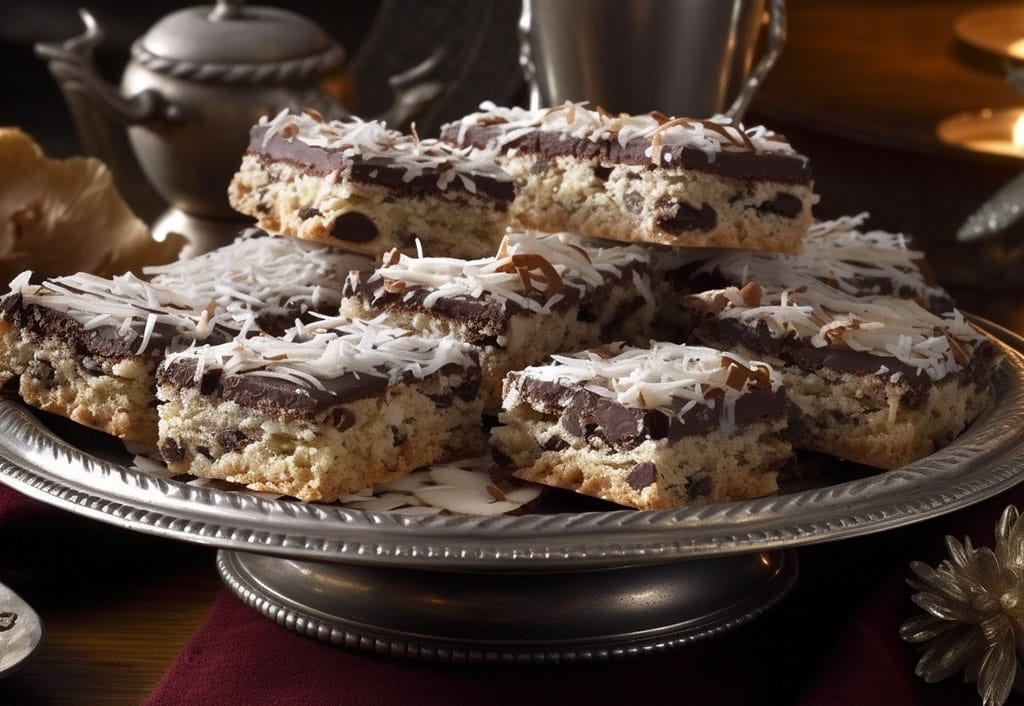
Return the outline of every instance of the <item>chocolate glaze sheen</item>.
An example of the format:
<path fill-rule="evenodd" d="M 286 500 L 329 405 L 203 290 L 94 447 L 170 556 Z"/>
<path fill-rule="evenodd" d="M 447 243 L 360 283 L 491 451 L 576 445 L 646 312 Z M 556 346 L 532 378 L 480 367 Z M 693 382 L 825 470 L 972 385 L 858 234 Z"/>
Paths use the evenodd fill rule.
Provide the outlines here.
<path fill-rule="evenodd" d="M 297 139 L 289 140 L 274 134 L 264 146 L 264 136 L 268 128 L 264 126 L 254 126 L 251 131 L 249 152 L 260 155 L 264 160 L 287 162 L 309 170 L 325 174 L 348 167 L 352 180 L 383 186 L 409 197 L 418 197 L 443 193 L 437 184 L 440 172 L 435 169 L 427 169 L 408 180 L 406 169 L 382 157 L 353 158 L 345 155 L 339 150 L 311 146 Z M 500 181 L 481 174 L 470 174 L 462 172 L 474 184 L 475 192 L 470 192 L 459 178 L 453 179 L 445 188 L 463 192 L 468 195 L 483 195 L 496 202 L 495 206 L 504 209 L 514 199 L 514 185 L 511 180 Z"/>
<path fill-rule="evenodd" d="M 663 410 L 628 407 L 612 399 L 584 389 L 571 390 L 556 382 L 534 379 L 514 373 L 522 398 L 537 409 L 557 413 L 564 428 L 578 438 L 597 437 L 618 448 L 627 449 L 636 447 L 648 439 L 667 439 L 671 444 L 687 436 L 697 436 L 718 428 L 720 420 L 719 407 L 697 404 L 682 414 L 671 414 Z M 780 390 L 774 393 L 754 390 L 743 395 L 736 400 L 736 421 L 738 426 L 745 426 L 766 419 L 779 418 L 788 413 L 784 393 Z"/>
<path fill-rule="evenodd" d="M 812 178 L 808 161 L 801 156 L 772 153 L 766 154 L 750 151 L 720 150 L 710 154 L 699 148 L 681 145 L 663 145 L 661 166 L 665 169 L 680 168 L 708 172 L 741 179 L 764 179 L 788 183 L 809 184 Z M 515 148 L 521 153 L 532 154 L 547 159 L 563 156 L 606 164 L 626 164 L 652 167 L 651 158 L 645 153 L 651 146 L 651 139 L 634 139 L 623 145 L 616 140 L 594 140 L 572 136 L 562 131 L 536 129 L 503 145 L 503 152 Z M 442 126 L 441 139 L 454 145 L 486 148 L 506 132 L 502 124 L 463 127 L 460 123 L 450 123 Z M 465 136 L 459 141 L 460 132 Z"/>
<path fill-rule="evenodd" d="M 217 371 L 207 374 L 199 383 L 195 379 L 195 361 L 186 360 L 176 362 L 161 369 L 158 375 L 161 383 L 183 388 L 200 386 L 201 393 L 227 400 L 271 416 L 283 414 L 305 418 L 312 418 L 338 405 L 376 396 L 388 387 L 388 377 L 380 375 L 346 373 L 336 378 L 321 381 L 325 389 L 320 389 L 307 385 L 298 385 L 292 381 L 260 375 L 222 375 Z"/>
<path fill-rule="evenodd" d="M 43 337 L 56 337 L 73 347 L 78 355 L 89 355 L 112 358 L 118 358 L 140 354 L 138 348 L 145 322 L 139 320 L 133 330 L 134 335 L 126 337 L 118 333 L 119 326 L 101 326 L 87 330 L 74 318 L 66 313 L 35 304 L 26 304 L 20 293 L 12 293 L 0 300 L 0 316 L 15 326 Z M 182 334 L 177 329 L 166 324 L 156 324 L 143 354 L 162 351 Z"/>

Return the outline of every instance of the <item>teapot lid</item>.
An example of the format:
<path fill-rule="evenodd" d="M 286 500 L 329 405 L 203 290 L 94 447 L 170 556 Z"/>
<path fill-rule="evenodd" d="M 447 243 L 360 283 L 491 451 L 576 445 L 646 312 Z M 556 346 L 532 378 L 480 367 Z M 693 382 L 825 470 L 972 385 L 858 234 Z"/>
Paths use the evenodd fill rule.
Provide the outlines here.
<path fill-rule="evenodd" d="M 160 20 L 132 46 L 132 59 L 152 70 L 184 79 L 229 82 L 263 82 L 300 80 L 338 68 L 345 62 L 344 50 L 314 23 L 302 16 L 286 10 L 262 6 L 245 6 L 241 0 L 217 0 L 216 5 L 191 7 L 171 13 Z"/>

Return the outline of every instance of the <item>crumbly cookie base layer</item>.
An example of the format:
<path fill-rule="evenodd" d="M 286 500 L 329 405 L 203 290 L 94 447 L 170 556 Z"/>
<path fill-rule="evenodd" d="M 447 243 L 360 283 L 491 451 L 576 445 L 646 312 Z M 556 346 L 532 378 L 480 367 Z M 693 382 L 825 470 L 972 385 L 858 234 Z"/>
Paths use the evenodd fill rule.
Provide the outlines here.
<path fill-rule="evenodd" d="M 490 256 L 497 250 L 509 221 L 508 211 L 489 200 L 460 191 L 443 191 L 435 195 L 408 196 L 399 194 L 386 187 L 344 179 L 336 173 L 324 175 L 310 173 L 284 162 L 268 162 L 254 154 L 246 154 L 229 187 L 229 199 L 233 209 L 257 219 L 259 226 L 269 231 L 338 247 L 379 258 L 394 247 L 405 253 L 416 253 L 416 239 L 421 241 L 427 255 L 469 258 Z"/>
<path fill-rule="evenodd" d="M 478 345 L 482 378 L 481 395 L 485 412 L 494 415 L 501 410 L 502 386 L 506 373 L 540 363 L 551 354 L 573 352 L 596 346 L 609 340 L 625 340 L 639 344 L 649 342 L 642 335 L 653 316 L 653 307 L 644 305 L 614 331 L 609 330 L 611 321 L 588 322 L 579 320 L 577 306 L 547 314 L 526 313 L 513 315 L 509 318 L 505 340 L 499 345 Z M 388 325 L 411 330 L 421 335 L 437 337 L 448 336 L 471 343 L 479 336 L 470 324 L 448 317 L 433 314 L 427 311 L 409 311 L 368 306 L 356 296 L 343 298 L 340 310 L 341 315 L 353 318 L 371 318 L 386 313 Z M 635 293 L 625 288 L 615 288 L 609 294 L 601 310 L 606 313 L 634 303 Z"/>
<path fill-rule="evenodd" d="M 993 392 L 991 385 L 961 384 L 958 379 L 948 379 L 932 385 L 920 405 L 909 406 L 903 402 L 906 386 L 885 381 L 873 375 L 859 375 L 823 368 L 813 373 L 762 355 L 761 358 L 780 371 L 788 398 L 796 405 L 805 420 L 806 433 L 797 446 L 882 469 L 890 470 L 914 462 L 948 445 L 992 402 Z M 737 352 L 757 357 L 756 353 L 736 346 Z"/>
<path fill-rule="evenodd" d="M 529 153 L 501 157 L 499 163 L 516 181 L 516 198 L 511 207 L 512 227 L 553 232 L 568 231 L 611 240 L 681 246 L 737 248 L 794 253 L 799 252 L 807 229 L 812 223 L 811 207 L 816 199 L 810 185 L 732 178 L 698 171 L 651 169 L 635 165 L 604 166 L 563 156 L 545 160 Z M 800 200 L 802 210 L 792 218 L 766 210 L 782 193 Z M 701 222 L 701 216 L 689 216 L 690 209 L 696 212 L 714 211 L 714 227 Z"/>
<path fill-rule="evenodd" d="M 617 450 L 595 438 L 591 441 L 571 435 L 554 416 L 539 413 L 527 405 L 521 404 L 501 415 L 502 425 L 491 431 L 491 445 L 515 467 L 514 475 L 519 478 L 573 491 L 638 509 L 657 510 L 760 497 L 777 491 L 777 470 L 791 457 L 792 448 L 779 435 L 785 422 L 751 424 L 733 436 L 718 430 L 673 442 L 648 440 L 633 449 Z M 639 464 L 653 464 L 655 470 L 651 482 L 639 487 L 637 478 L 629 479 Z M 559 451 L 547 449 L 565 445 Z"/>
<path fill-rule="evenodd" d="M 216 400 L 202 395 L 194 388 L 178 389 L 168 385 L 160 386 L 160 449 L 170 470 L 199 477 L 231 481 L 255 490 L 296 497 L 305 501 L 331 501 L 433 463 L 476 455 L 486 447 L 480 422 L 481 410 L 478 400 L 468 402 L 457 397 L 444 407 L 413 386 L 398 383 L 379 396 L 345 404 L 340 418 L 350 420 L 351 426 L 334 424 L 339 411 L 319 419 L 272 417 L 228 400 Z"/>
<path fill-rule="evenodd" d="M 126 440 L 153 446 L 157 443 L 157 419 L 154 378 L 157 359 L 147 356 L 132 356 L 117 358 L 81 357 L 71 348 L 56 338 L 37 338 L 0 320 L 0 383 L 19 377 L 18 391 L 25 403 Z"/>

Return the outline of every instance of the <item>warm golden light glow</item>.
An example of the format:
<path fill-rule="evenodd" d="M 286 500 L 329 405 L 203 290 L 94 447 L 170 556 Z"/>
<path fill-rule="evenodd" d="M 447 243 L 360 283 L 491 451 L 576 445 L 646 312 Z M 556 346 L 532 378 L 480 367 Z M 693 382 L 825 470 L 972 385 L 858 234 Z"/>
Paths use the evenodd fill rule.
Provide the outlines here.
<path fill-rule="evenodd" d="M 1024 152 L 1024 114 L 1022 114 L 1014 121 L 1012 132 L 1012 141 L 1014 149 L 1019 152 Z"/>

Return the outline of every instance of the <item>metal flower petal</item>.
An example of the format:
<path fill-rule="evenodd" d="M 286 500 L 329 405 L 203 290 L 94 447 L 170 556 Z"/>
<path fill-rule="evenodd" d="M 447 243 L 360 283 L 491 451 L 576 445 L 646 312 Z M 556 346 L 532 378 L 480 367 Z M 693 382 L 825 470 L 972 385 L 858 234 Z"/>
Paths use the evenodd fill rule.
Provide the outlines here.
<path fill-rule="evenodd" d="M 1004 511 L 995 529 L 995 548 L 975 547 L 968 537 L 962 543 L 951 537 L 945 539 L 949 557 L 933 568 L 919 561 L 912 562 L 910 567 L 914 575 L 907 583 L 916 591 L 911 600 L 926 613 L 909 618 L 901 627 L 900 634 L 905 641 L 919 645 L 922 651 L 914 672 L 928 682 L 940 681 L 962 670 L 967 680 L 976 682 L 979 696 L 985 706 L 1002 706 L 1013 689 L 1022 690 L 1024 670 L 1017 664 L 1024 652 L 1024 524 L 1017 509 L 1011 506 Z"/>

